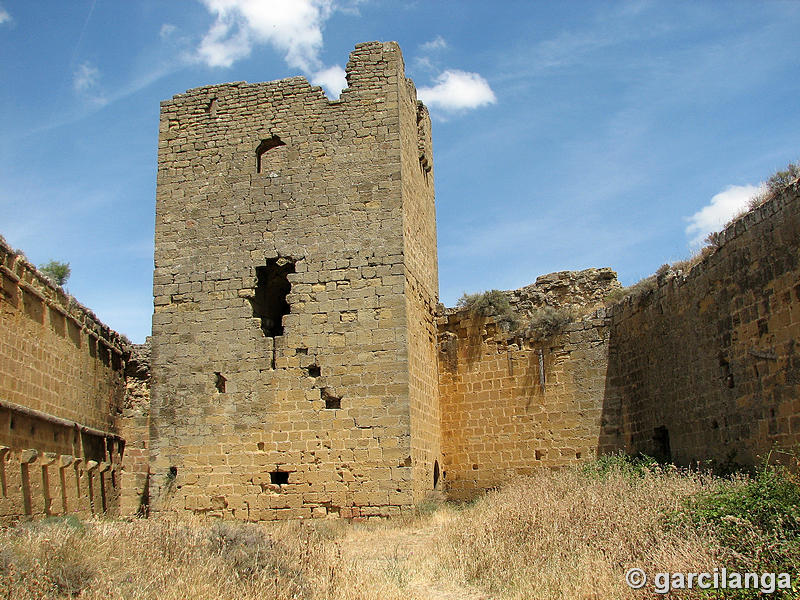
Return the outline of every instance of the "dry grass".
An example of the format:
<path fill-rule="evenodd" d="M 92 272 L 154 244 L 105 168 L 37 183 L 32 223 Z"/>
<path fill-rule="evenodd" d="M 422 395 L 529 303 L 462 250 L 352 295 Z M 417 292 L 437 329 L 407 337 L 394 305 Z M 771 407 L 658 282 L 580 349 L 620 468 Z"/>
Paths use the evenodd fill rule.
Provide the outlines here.
<path fill-rule="evenodd" d="M 730 549 L 722 546 L 709 523 L 685 518 L 687 500 L 738 485 L 699 475 L 651 465 L 639 467 L 613 460 L 600 468 L 541 472 L 489 493 L 471 505 L 434 504 L 413 518 L 371 523 L 322 521 L 275 524 L 249 524 L 156 518 L 148 520 L 34 523 L 0 531 L 0 598 L 31 599 L 79 598 L 172 599 L 236 599 L 425 600 L 550 599 L 583 600 L 647 598 L 653 591 L 631 591 L 623 581 L 629 567 L 640 567 L 651 573 L 710 571 L 730 563 Z"/>
<path fill-rule="evenodd" d="M 656 469 L 636 475 L 613 469 L 603 476 L 590 477 L 572 470 L 540 474 L 488 495 L 449 524 L 437 551 L 443 573 L 495 593 L 499 599 L 596 599 L 650 597 L 645 593 L 631 591 L 623 582 L 627 568 L 639 567 L 651 572 L 713 570 L 719 553 L 715 541 L 697 528 L 673 524 L 668 516 L 682 507 L 685 499 L 698 493 L 705 486 L 700 476 Z"/>
<path fill-rule="evenodd" d="M 379 576 L 342 557 L 340 538 L 346 525 L 327 522 L 310 524 L 296 523 L 257 525 L 176 520 L 159 518 L 150 520 L 34 523 L 0 532 L 0 597 L 21 600 L 72 598 L 151 600 L 217 599 L 222 600 L 276 599 L 399 600 L 409 597 L 390 578 Z"/>

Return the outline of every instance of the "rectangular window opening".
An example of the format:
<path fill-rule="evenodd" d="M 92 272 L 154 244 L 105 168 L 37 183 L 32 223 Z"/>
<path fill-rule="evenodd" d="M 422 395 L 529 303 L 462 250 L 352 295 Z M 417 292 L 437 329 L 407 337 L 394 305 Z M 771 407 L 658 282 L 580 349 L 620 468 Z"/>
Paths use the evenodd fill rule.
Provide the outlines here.
<path fill-rule="evenodd" d="M 270 483 L 277 485 L 281 485 L 288 484 L 289 472 L 283 471 L 274 471 L 270 473 Z"/>

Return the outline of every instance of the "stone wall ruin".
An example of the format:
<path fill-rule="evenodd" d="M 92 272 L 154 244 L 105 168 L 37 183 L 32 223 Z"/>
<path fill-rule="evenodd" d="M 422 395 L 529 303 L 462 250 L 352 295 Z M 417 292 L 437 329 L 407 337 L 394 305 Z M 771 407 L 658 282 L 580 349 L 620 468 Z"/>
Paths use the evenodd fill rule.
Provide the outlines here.
<path fill-rule="evenodd" d="M 620 287 L 611 269 L 558 272 L 539 277 L 533 285 L 504 293 L 524 326 L 510 333 L 495 318 L 437 309 L 438 280 L 430 118 L 408 78 L 396 43 L 358 44 L 347 66 L 348 87 L 335 102 L 302 78 L 255 84 L 239 82 L 193 89 L 161 104 L 157 198 L 153 336 L 148 345 L 132 346 L 45 278 L 19 254 L 0 242 L 0 523 L 54 514 L 145 514 L 171 511 L 245 520 L 332 517 L 364 519 L 403 514 L 438 489 L 461 501 L 538 468 L 562 468 L 608 452 L 644 453 L 680 464 L 750 464 L 800 443 L 800 272 L 800 191 L 796 182 L 721 232 L 715 248 L 688 272 L 661 269 L 654 289 L 612 304 L 606 297 Z M 571 318 L 550 329 L 529 326 L 550 311 L 568 311 Z"/>

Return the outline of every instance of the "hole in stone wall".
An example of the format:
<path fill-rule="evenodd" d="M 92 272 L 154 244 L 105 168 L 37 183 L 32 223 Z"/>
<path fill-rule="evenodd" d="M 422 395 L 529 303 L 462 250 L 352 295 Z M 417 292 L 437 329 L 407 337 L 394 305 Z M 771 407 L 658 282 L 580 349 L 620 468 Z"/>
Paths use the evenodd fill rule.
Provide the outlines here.
<path fill-rule="evenodd" d="M 256 284 L 255 295 L 250 300 L 253 310 L 253 316 L 261 319 L 261 328 L 267 337 L 273 337 L 283 335 L 284 331 L 282 317 L 290 313 L 290 307 L 286 299 L 291 289 L 291 284 L 288 279 L 288 273 L 295 273 L 295 262 L 285 258 L 267 259 L 267 265 L 256 267 Z"/>
<path fill-rule="evenodd" d="M 660 462 L 671 462 L 672 458 L 671 453 L 669 432 L 667 428 L 663 426 L 654 428 L 653 435 L 653 457 Z"/>
<path fill-rule="evenodd" d="M 62 337 L 66 337 L 66 319 L 64 315 L 58 311 L 54 310 L 53 308 L 49 308 L 49 317 L 50 325 L 54 332 L 58 335 Z"/>
<path fill-rule="evenodd" d="M 170 466 L 168 472 L 167 477 L 172 480 L 176 479 L 178 471 L 177 467 L 175 466 Z"/>
<path fill-rule="evenodd" d="M 301 355 L 307 355 L 308 353 L 308 348 L 300 347 L 302 348 L 296 348 L 296 354 Z"/>
<path fill-rule="evenodd" d="M 99 359 L 104 366 L 108 367 L 110 364 L 110 355 L 109 350 L 103 343 L 98 343 L 97 352 Z"/>
<path fill-rule="evenodd" d="M 86 460 L 93 460 L 99 462 L 105 461 L 105 443 L 103 438 L 90 433 L 80 432 L 81 442 L 84 454 L 83 458 Z"/>
<path fill-rule="evenodd" d="M 535 460 L 541 460 L 543 457 L 543 452 L 540 450 L 535 450 Z"/>
<path fill-rule="evenodd" d="M 258 450 L 260 451 L 264 451 L 265 447 L 265 443 L 263 442 L 258 442 L 257 445 Z"/>
<path fill-rule="evenodd" d="M 0 275 L 0 299 L 3 299 L 7 301 L 16 308 L 19 304 L 20 294 L 18 283 L 9 277 Z"/>
<path fill-rule="evenodd" d="M 23 290 L 22 296 L 24 313 L 30 318 L 39 324 L 43 324 L 44 312 L 44 308 L 45 306 L 41 299 L 34 295 L 33 293 Z"/>
<path fill-rule="evenodd" d="M 325 409 L 341 409 L 341 397 L 337 397 L 330 394 L 326 388 L 322 388 L 321 393 L 321 397 L 325 402 Z"/>
<path fill-rule="evenodd" d="M 215 372 L 215 387 L 218 393 L 226 393 L 226 378 L 219 372 Z"/>
<path fill-rule="evenodd" d="M 111 351 L 111 365 L 113 370 L 117 371 L 122 368 L 122 357 L 117 352 Z"/>
<path fill-rule="evenodd" d="M 434 464 L 433 473 L 433 485 L 434 489 L 436 489 L 440 478 L 440 469 L 439 465 L 438 460 L 435 460 Z"/>
<path fill-rule="evenodd" d="M 317 378 L 321 376 L 321 369 L 318 365 L 314 364 L 307 367 L 307 371 L 309 376 L 312 377 Z"/>
<path fill-rule="evenodd" d="M 270 473 L 270 481 L 272 484 L 281 485 L 288 484 L 289 472 L 279 471 L 275 471 Z"/>
<path fill-rule="evenodd" d="M 212 98 L 206 108 L 207 113 L 212 117 L 216 117 L 217 107 L 217 100 L 216 98 Z"/>
<path fill-rule="evenodd" d="M 277 136 L 272 136 L 271 138 L 262 140 L 256 149 L 256 163 L 257 173 L 262 173 L 263 161 L 263 156 L 269 151 L 277 147 L 285 146 L 285 143 Z"/>

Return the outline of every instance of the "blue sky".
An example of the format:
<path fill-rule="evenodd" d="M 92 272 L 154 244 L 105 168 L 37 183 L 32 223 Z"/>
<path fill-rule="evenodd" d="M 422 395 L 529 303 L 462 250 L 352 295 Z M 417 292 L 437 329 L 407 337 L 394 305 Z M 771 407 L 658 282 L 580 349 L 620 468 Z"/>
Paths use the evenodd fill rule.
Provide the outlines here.
<path fill-rule="evenodd" d="M 139 343 L 149 332 L 152 309 L 152 249 L 159 102 L 192 87 L 227 81 L 265 81 L 303 74 L 335 96 L 350 49 L 361 40 L 397 40 L 403 49 L 407 72 L 432 108 L 441 300 L 451 306 L 463 292 L 520 287 L 551 271 L 606 266 L 616 269 L 623 284 L 631 284 L 667 262 L 686 257 L 704 234 L 734 213 L 773 171 L 800 157 L 800 2 L 394 2 L 374 0 L 217 0 L 58 1 L 0 0 L 0 234 L 38 265 L 52 258 L 71 263 L 70 291 L 110 325 Z"/>

